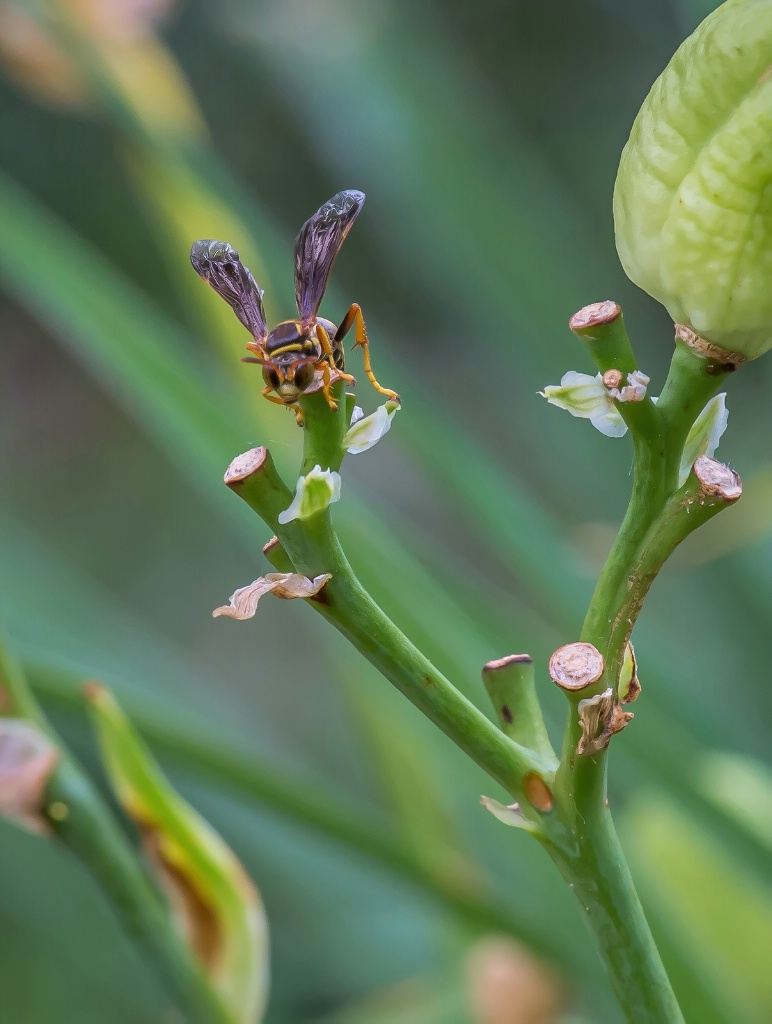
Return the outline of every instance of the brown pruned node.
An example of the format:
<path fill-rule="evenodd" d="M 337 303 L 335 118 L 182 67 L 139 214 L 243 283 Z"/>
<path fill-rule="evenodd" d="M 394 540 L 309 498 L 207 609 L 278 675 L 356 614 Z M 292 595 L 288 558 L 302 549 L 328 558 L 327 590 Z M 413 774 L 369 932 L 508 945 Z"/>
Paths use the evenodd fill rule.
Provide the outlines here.
<path fill-rule="evenodd" d="M 566 692 L 578 692 L 597 682 L 602 676 L 604 669 L 604 660 L 602 655 L 592 644 L 584 642 L 576 642 L 559 647 L 552 655 L 549 662 L 549 674 L 553 681 Z"/>

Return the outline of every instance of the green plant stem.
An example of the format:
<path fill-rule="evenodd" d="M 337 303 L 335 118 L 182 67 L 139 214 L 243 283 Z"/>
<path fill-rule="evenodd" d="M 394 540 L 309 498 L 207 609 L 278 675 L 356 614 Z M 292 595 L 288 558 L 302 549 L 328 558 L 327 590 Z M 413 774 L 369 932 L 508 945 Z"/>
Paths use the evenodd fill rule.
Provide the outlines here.
<path fill-rule="evenodd" d="M 276 517 L 289 503 L 291 496 L 289 489 L 277 503 L 275 469 L 266 461 L 262 470 L 231 486 L 275 531 L 295 571 L 311 578 L 330 572 L 333 577 L 317 597 L 309 600 L 341 633 L 404 694 L 517 800 L 523 799 L 522 776 L 530 771 L 537 771 L 542 766 L 531 753 L 505 736 L 433 666 L 387 617 L 357 580 L 331 527 L 329 512 L 320 513 L 303 525 L 291 523 L 281 527 Z"/>
<path fill-rule="evenodd" d="M 575 752 L 581 732 L 577 701 L 617 686 L 624 650 L 649 585 L 673 547 L 701 521 L 684 519 L 685 502 L 667 499 L 673 494 L 684 441 L 697 414 L 717 388 L 721 378 L 694 361 L 694 354 L 677 349 L 667 394 L 657 408 L 647 395 L 642 401 L 616 403 L 632 434 L 635 452 L 635 475 L 631 502 L 588 609 L 580 639 L 595 645 L 604 656 L 605 670 L 599 682 L 572 697 L 561 762 L 556 775 L 528 749 L 502 735 L 423 656 L 388 619 L 356 579 L 331 526 L 329 509 L 304 523 L 278 524 L 278 513 L 288 506 L 291 494 L 278 477 L 266 452 L 256 460 L 256 471 L 225 481 L 272 527 L 279 541 L 268 552 L 274 562 L 311 578 L 329 572 L 333 578 L 311 603 L 353 643 L 385 676 L 519 802 L 529 819 L 537 823 L 536 834 L 581 902 L 618 999 L 631 1024 L 683 1024 L 682 1017 L 636 893 L 606 801 L 606 751 L 580 758 Z M 339 467 L 342 415 L 332 416 L 319 394 L 302 400 L 306 422 L 303 473 L 316 463 L 325 468 Z M 636 365 L 618 307 L 603 303 L 603 319 L 579 330 L 600 368 L 632 372 Z M 523 776 L 534 769 L 554 788 L 554 811 L 543 815 L 528 804 L 523 787 Z M 687 394 L 681 391 L 679 368 L 683 364 Z"/>
<path fill-rule="evenodd" d="M 681 455 L 688 433 L 697 417 L 709 400 L 716 394 L 729 372 L 719 364 L 700 355 L 692 348 L 679 340 L 676 344 L 669 372 L 657 406 L 658 411 L 665 423 L 667 442 L 664 488 L 667 494 L 673 493 L 677 487 Z"/>
<path fill-rule="evenodd" d="M 538 754 L 553 772 L 557 767 L 557 757 L 550 741 L 536 690 L 533 660 L 527 655 L 516 655 L 485 664 L 482 674 L 483 682 L 499 720 L 499 726 L 504 734 Z"/>
<path fill-rule="evenodd" d="M 533 755 L 502 735 L 442 677 L 399 632 L 356 581 L 331 528 L 327 512 L 299 527 L 282 530 L 275 519 L 277 508 L 291 497 L 289 490 L 278 501 L 276 478 L 263 460 L 263 469 L 230 486 L 276 530 L 282 548 L 296 570 L 310 577 L 329 570 L 333 578 L 313 604 L 462 749 L 522 802 L 522 776 L 534 767 Z M 674 997 L 641 910 L 603 798 L 590 800 L 586 811 L 589 827 L 578 829 L 576 823 L 581 812 L 574 816 L 528 814 L 540 823 L 539 838 L 577 894 L 587 914 L 619 999 L 634 1024 L 681 1024 Z M 596 810 L 605 814 L 603 828 L 596 827 Z M 270 553 L 277 559 L 275 546 Z"/>
<path fill-rule="evenodd" d="M 717 510 L 693 501 L 693 474 L 685 494 L 674 497 L 684 442 L 694 421 L 724 376 L 680 342 L 676 347 L 667 382 L 657 407 L 646 397 L 642 403 L 616 403 L 632 434 L 636 470 L 630 502 L 616 539 L 597 584 L 580 634 L 581 640 L 593 644 L 604 656 L 604 671 L 597 683 L 569 697 L 569 711 L 560 766 L 556 778 L 556 811 L 577 844 L 577 855 L 567 862 L 552 854 L 579 898 L 609 972 L 613 988 L 629 1020 L 635 1024 L 680 1024 L 683 1019 L 632 882 L 607 806 L 607 749 L 588 757 L 575 754 L 582 729 L 576 704 L 609 688 L 615 693 L 625 648 L 650 585 L 676 544 Z M 602 373 L 614 367 L 629 373 L 632 350 L 620 315 L 580 332 Z"/>
<path fill-rule="evenodd" d="M 644 914 L 606 803 L 593 798 L 577 802 L 575 823 L 572 830 L 577 852 L 568 860 L 553 852 L 552 856 L 566 881 L 577 896 L 608 972 L 614 992 L 630 1024 L 683 1024 L 683 1018 Z"/>
<path fill-rule="evenodd" d="M 127 934 L 135 941 L 191 1024 L 230 1024 L 220 1000 L 191 953 L 172 925 L 168 909 L 143 869 L 138 858 L 86 774 L 69 754 L 47 721 L 29 688 L 19 665 L 4 649 L 0 648 L 0 683 L 6 715 L 26 718 L 51 737 L 60 751 L 60 758 L 47 783 L 42 811 L 57 838 L 81 861 L 108 899 Z"/>

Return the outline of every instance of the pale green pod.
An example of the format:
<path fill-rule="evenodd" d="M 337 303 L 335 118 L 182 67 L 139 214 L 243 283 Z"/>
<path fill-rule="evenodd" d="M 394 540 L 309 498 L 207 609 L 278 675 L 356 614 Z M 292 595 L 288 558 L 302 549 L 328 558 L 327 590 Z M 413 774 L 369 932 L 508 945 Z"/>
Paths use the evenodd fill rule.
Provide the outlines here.
<path fill-rule="evenodd" d="M 654 84 L 637 117 L 622 155 L 614 193 L 614 213 L 617 248 L 624 270 L 635 283 L 665 305 L 675 322 L 690 328 L 705 341 L 750 360 L 772 348 L 772 0 L 730 0 L 708 16 L 680 48 Z"/>

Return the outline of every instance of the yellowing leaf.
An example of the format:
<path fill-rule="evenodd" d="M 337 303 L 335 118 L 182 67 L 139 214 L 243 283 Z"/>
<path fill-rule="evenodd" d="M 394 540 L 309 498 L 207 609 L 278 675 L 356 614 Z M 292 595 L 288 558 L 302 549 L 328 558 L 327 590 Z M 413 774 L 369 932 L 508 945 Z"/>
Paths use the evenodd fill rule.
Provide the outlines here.
<path fill-rule="evenodd" d="M 234 1024 L 258 1024 L 265 1008 L 268 986 L 268 929 L 260 896 L 235 855 L 215 830 L 175 792 L 109 691 L 99 684 L 89 684 L 86 693 L 108 777 L 123 808 L 138 827 L 146 851 L 167 894 L 176 923 L 207 972 Z"/>

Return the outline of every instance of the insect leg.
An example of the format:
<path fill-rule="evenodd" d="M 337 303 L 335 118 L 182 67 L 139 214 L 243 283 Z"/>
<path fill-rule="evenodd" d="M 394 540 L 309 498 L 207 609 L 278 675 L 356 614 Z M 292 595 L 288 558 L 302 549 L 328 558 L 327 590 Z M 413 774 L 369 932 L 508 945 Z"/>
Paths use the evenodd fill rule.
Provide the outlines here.
<path fill-rule="evenodd" d="M 270 386 L 266 386 L 261 390 L 261 395 L 269 401 L 294 411 L 298 425 L 303 426 L 303 415 L 300 406 L 295 403 L 287 403 L 277 396 L 270 394 L 271 390 Z"/>
<path fill-rule="evenodd" d="M 322 361 L 319 365 L 323 375 L 323 393 L 326 400 L 331 411 L 335 412 L 339 406 L 333 397 L 331 391 L 331 369 L 330 364 L 326 361 Z"/>
<path fill-rule="evenodd" d="M 286 405 L 286 403 L 280 398 L 270 393 L 273 389 L 271 386 L 265 386 L 261 391 L 261 395 L 269 401 L 275 404 Z"/>
<path fill-rule="evenodd" d="M 316 328 L 317 338 L 324 354 L 329 364 L 341 378 L 351 383 L 356 383 L 355 378 L 338 367 L 335 362 L 335 353 L 332 342 L 326 330 L 323 325 L 317 323 Z"/>
<path fill-rule="evenodd" d="M 376 379 L 372 370 L 369 353 L 369 341 L 365 323 L 360 306 L 354 302 L 349 309 L 338 329 L 335 336 L 335 341 L 342 341 L 353 325 L 355 329 L 356 347 L 361 347 L 363 355 L 364 370 L 373 387 L 379 392 L 398 402 L 400 397 L 393 390 L 382 387 Z"/>

